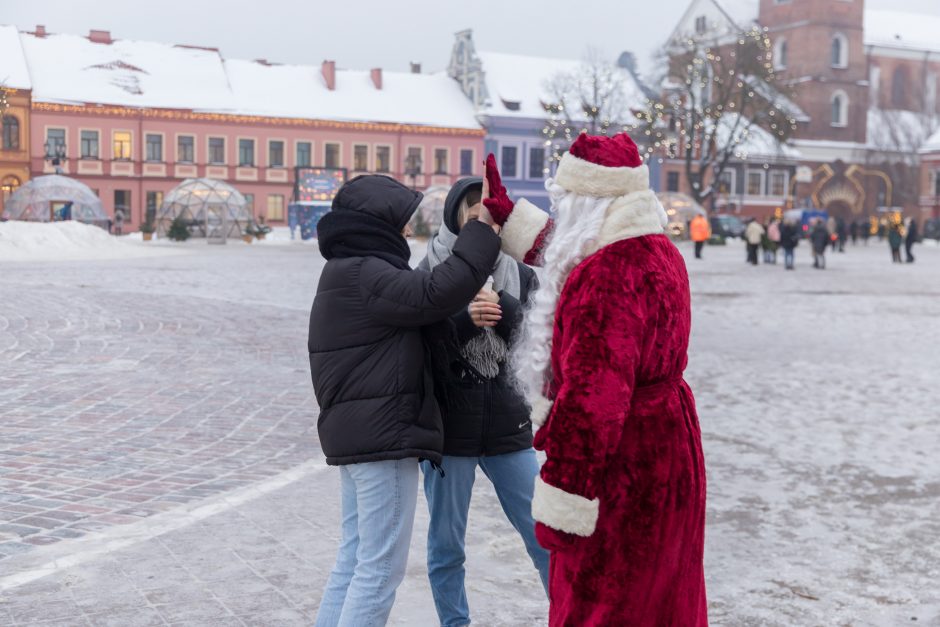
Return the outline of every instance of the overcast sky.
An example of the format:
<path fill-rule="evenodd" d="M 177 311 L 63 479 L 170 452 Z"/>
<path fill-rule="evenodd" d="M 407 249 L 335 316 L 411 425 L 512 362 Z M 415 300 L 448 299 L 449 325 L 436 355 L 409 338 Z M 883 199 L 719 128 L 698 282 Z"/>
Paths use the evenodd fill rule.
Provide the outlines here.
<path fill-rule="evenodd" d="M 359 69 L 378 67 L 405 71 L 409 61 L 421 61 L 426 71 L 441 69 L 447 65 L 454 32 L 471 27 L 478 49 L 564 58 L 581 58 L 591 46 L 613 57 L 625 50 L 633 51 L 645 70 L 652 51 L 664 41 L 691 0 L 582 0 L 564 3 L 552 0 L 329 0 L 0 0 L 0 22 L 31 30 L 38 24 L 44 24 L 49 32 L 85 34 L 92 28 L 110 30 L 114 38 L 140 39 L 218 47 L 227 58 L 264 59 L 286 63 L 318 64 L 324 59 L 335 59 L 340 67 Z M 867 7 L 940 14 L 940 0 L 867 0 Z"/>

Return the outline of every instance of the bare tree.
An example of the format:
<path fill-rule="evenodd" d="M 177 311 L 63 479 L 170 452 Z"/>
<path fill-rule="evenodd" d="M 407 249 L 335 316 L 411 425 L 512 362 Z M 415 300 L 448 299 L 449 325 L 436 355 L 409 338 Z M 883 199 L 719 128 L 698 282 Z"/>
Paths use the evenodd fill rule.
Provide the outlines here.
<path fill-rule="evenodd" d="M 700 204 L 713 203 L 718 192 L 717 184 L 732 159 L 745 159 L 754 136 L 769 137 L 778 145 L 786 142 L 796 127 L 799 110 L 791 101 L 787 89 L 774 72 L 771 43 L 764 31 L 754 28 L 726 41 L 718 40 L 689 39 L 668 46 L 661 52 L 666 69 L 661 96 L 649 100 L 647 110 L 639 113 L 636 128 L 646 139 L 647 153 L 658 152 L 672 158 L 682 158 L 692 197 Z"/>
<path fill-rule="evenodd" d="M 920 170 L 919 149 L 938 128 L 940 121 L 937 116 L 906 110 L 888 110 L 873 108 L 869 111 L 868 128 L 869 149 L 866 155 L 866 165 L 885 171 L 892 183 L 891 198 L 879 198 L 879 205 L 910 206 L 918 204 L 920 189 Z"/>
<path fill-rule="evenodd" d="M 604 135 L 620 132 L 635 120 L 630 107 L 638 105 L 629 71 L 605 59 L 596 51 L 591 51 L 576 70 L 558 73 L 546 82 L 544 87 L 550 101 L 543 104 L 548 116 L 542 132 L 550 151 L 550 159 L 556 162 L 582 131 L 592 135 Z"/>

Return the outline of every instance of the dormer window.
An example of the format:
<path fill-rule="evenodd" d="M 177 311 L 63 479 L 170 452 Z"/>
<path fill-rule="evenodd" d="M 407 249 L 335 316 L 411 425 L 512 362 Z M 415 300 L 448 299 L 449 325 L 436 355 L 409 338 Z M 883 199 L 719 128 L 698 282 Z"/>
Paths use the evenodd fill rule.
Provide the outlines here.
<path fill-rule="evenodd" d="M 504 106 L 507 110 L 514 111 L 519 111 L 521 106 L 521 102 L 512 100 L 501 99 Z"/>
<path fill-rule="evenodd" d="M 700 35 L 705 33 L 707 30 L 707 17 L 703 15 L 696 18 L 695 23 L 695 32 Z"/>

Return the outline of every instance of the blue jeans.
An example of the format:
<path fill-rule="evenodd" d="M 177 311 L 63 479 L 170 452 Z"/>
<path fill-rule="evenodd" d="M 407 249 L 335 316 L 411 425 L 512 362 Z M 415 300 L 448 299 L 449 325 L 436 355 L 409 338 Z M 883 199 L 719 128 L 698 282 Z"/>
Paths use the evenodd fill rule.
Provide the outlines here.
<path fill-rule="evenodd" d="M 418 464 L 415 458 L 399 460 L 353 464 L 340 467 L 342 506 L 342 538 L 336 562 L 325 588 L 317 616 L 316 627 L 365 627 L 385 625 L 393 604 L 397 587 L 404 578 L 416 507 L 418 480 Z"/>
<path fill-rule="evenodd" d="M 785 262 L 786 268 L 790 268 L 794 267 L 794 249 L 784 249 Z"/>
<path fill-rule="evenodd" d="M 442 465 L 446 475 L 442 478 L 439 472 L 432 470 L 428 461 L 422 464 L 425 492 L 430 512 L 430 524 L 428 538 L 428 568 L 433 598 L 442 627 L 470 625 L 469 610 L 465 587 L 465 539 L 471 494 L 478 464 L 493 484 L 503 510 L 509 521 L 520 535 L 547 591 L 549 553 L 537 544 L 531 508 L 535 479 L 539 472 L 539 466 L 534 449 L 530 448 L 522 451 L 495 456 L 475 457 L 459 457 L 445 456 Z"/>

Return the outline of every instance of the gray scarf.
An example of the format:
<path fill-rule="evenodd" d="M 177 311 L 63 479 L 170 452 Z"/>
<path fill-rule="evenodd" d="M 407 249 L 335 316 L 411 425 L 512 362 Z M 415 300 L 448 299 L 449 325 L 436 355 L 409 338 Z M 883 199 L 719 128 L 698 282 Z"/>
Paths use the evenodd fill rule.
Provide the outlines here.
<path fill-rule="evenodd" d="M 501 363 L 506 360 L 508 348 L 504 340 L 491 327 L 485 327 L 482 334 L 478 334 L 461 347 L 461 355 L 477 372 L 488 379 L 494 378 L 498 375 Z M 504 291 L 519 300 L 521 291 L 520 273 L 516 261 L 500 252 L 492 277 L 493 283 L 492 290 L 496 292 Z M 442 223 L 439 232 L 429 241 L 427 255 L 419 264 L 418 268 L 430 271 L 450 256 L 457 237 Z"/>

